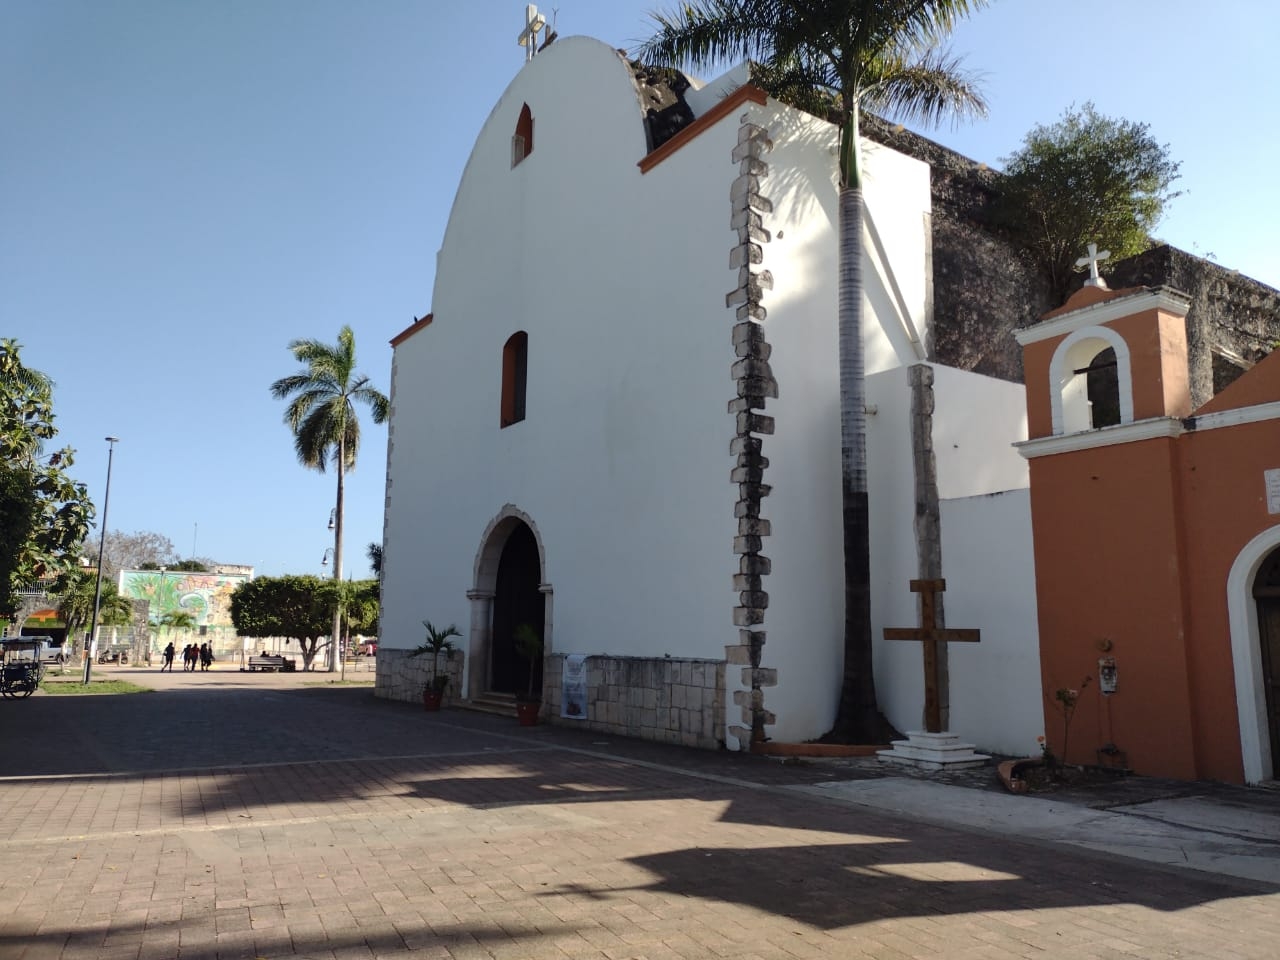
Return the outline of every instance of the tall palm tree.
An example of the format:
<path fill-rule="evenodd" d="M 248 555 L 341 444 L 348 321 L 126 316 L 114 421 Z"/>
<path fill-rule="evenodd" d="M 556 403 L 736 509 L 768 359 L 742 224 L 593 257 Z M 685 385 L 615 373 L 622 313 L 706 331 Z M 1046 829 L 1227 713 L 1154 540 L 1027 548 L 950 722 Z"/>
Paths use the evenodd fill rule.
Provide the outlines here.
<path fill-rule="evenodd" d="M 384 423 L 390 402 L 364 375 L 356 372 L 354 334 L 346 324 L 339 332 L 337 343 L 332 345 L 311 339 L 294 340 L 288 345 L 295 359 L 307 366 L 304 370 L 278 380 L 271 385 L 270 392 L 275 399 L 288 400 L 284 419 L 294 433 L 295 453 L 304 466 L 324 472 L 329 461 L 336 467 L 337 481 L 334 534 L 334 580 L 342 581 L 343 564 L 344 484 L 346 471 L 355 468 L 361 429 L 354 404 L 368 404 L 374 424 Z M 341 627 L 341 612 L 335 608 L 333 623 L 331 671 L 336 669 Z"/>
<path fill-rule="evenodd" d="M 861 258 L 864 213 L 858 115 L 865 107 L 911 121 L 934 123 L 945 115 L 984 115 L 986 107 L 971 77 L 961 71 L 961 62 L 937 47 L 959 20 L 985 5 L 986 0 L 690 0 L 671 13 L 651 15 L 657 31 L 637 52 L 646 63 L 706 69 L 744 58 L 759 64 L 753 78 L 779 99 L 832 118 L 839 127 L 838 319 L 841 411 L 842 510 L 845 577 L 844 667 L 840 703 L 833 736 L 879 743 L 883 724 L 877 707 L 872 667 L 868 493 L 867 485 Z"/>

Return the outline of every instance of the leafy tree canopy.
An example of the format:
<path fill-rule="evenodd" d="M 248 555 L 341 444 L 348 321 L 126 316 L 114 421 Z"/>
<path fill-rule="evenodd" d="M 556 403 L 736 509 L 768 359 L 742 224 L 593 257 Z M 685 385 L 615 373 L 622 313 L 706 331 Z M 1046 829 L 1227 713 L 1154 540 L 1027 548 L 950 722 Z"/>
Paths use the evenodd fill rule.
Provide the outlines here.
<path fill-rule="evenodd" d="M 1052 285 L 1056 298 L 1065 298 L 1077 260 L 1090 242 L 1110 251 L 1113 259 L 1129 257 L 1150 247 L 1150 235 L 1169 201 L 1180 194 L 1169 189 L 1178 176 L 1179 164 L 1169 158 L 1168 145 L 1161 145 L 1151 136 L 1148 125 L 1104 116 L 1089 102 L 1079 108 L 1068 108 L 1058 122 L 1048 126 L 1037 125 L 1025 138 L 1022 148 L 1004 159 L 1006 177 L 994 210 L 997 220 L 1023 242 Z"/>
<path fill-rule="evenodd" d="M 195 616 L 186 611 L 172 611 L 163 614 L 153 620 L 154 625 L 162 629 L 181 630 L 189 630 L 194 628 L 198 625 Z"/>
<path fill-rule="evenodd" d="M 56 436 L 52 400 L 53 382 L 45 375 L 22 365 L 18 341 L 4 338 L 0 340 L 0 614 L 12 614 L 17 604 L 16 590 L 43 577 L 59 575 L 75 567 L 79 544 L 85 539 L 95 512 L 85 485 L 72 480 L 65 470 L 74 464 L 74 450 L 68 447 L 45 455 L 44 443 Z"/>
<path fill-rule="evenodd" d="M 66 627 L 68 639 L 74 648 L 83 633 L 91 624 L 97 587 L 97 572 L 78 568 L 61 575 L 54 589 L 58 615 Z M 132 622 L 133 606 L 130 598 L 120 595 L 114 582 L 104 578 L 101 585 L 101 594 L 99 600 L 99 623 L 108 626 L 127 626 Z"/>
<path fill-rule="evenodd" d="M 282 637 L 298 641 L 304 660 L 304 668 L 309 669 L 321 645 L 320 637 L 328 643 L 334 615 L 334 581 L 324 580 L 311 575 L 288 575 L 279 577 L 261 577 L 238 586 L 231 597 L 231 619 L 239 635 L 257 638 Z"/>
<path fill-rule="evenodd" d="M 175 561 L 168 569 L 180 572 L 186 572 L 207 573 L 213 567 L 213 562 L 207 558 L 199 558 Z"/>
<path fill-rule="evenodd" d="M 131 569 L 158 571 L 163 567 L 166 571 L 207 573 L 212 569 L 213 561 L 207 558 L 199 558 L 165 562 L 160 562 L 148 560 Z"/>
<path fill-rule="evenodd" d="M 336 600 L 347 633 L 366 635 L 376 633 L 380 613 L 379 590 L 378 581 L 370 579 L 359 581 L 344 581 L 326 580 L 321 589 L 322 600 L 331 614 Z"/>

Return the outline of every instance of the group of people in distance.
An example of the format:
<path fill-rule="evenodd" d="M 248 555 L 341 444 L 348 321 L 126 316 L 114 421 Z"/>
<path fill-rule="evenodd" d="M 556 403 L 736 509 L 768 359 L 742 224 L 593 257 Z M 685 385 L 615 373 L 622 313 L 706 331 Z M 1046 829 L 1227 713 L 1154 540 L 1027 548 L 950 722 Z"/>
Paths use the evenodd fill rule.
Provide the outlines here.
<path fill-rule="evenodd" d="M 205 671 L 209 670 L 214 659 L 212 651 L 208 643 L 195 644 L 191 643 L 184 647 L 182 652 L 184 667 L 184 672 L 195 672 L 198 666 L 200 670 Z M 176 651 L 174 645 L 171 641 L 163 651 L 163 662 L 161 668 L 161 672 L 167 671 L 172 672 Z"/>

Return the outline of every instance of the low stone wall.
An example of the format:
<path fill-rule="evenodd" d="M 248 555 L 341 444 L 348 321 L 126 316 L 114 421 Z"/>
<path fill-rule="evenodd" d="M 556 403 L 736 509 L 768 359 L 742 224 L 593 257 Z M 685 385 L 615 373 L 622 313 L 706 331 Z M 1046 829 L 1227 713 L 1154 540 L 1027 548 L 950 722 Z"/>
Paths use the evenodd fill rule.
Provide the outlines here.
<path fill-rule="evenodd" d="M 376 658 L 375 696 L 405 702 L 421 702 L 423 685 L 433 676 L 432 656 L 428 654 L 410 658 L 408 650 L 398 650 L 379 647 Z M 450 682 L 443 701 L 446 706 L 454 700 L 462 688 L 461 683 L 464 655 L 462 651 L 454 650 L 448 657 L 441 655 L 441 665 Z"/>
<path fill-rule="evenodd" d="M 611 656 L 589 656 L 587 660 L 587 719 L 561 719 L 563 665 L 564 654 L 552 654 L 545 659 L 544 716 L 551 722 L 581 726 L 611 734 L 712 749 L 724 746 L 724 661 L 666 658 L 658 659 Z"/>

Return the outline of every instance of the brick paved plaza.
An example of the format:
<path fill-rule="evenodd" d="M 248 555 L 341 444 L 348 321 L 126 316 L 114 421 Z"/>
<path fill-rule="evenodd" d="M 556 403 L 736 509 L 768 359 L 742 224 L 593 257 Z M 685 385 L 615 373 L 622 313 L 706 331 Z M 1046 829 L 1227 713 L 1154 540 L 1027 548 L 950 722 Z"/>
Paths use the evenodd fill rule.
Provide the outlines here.
<path fill-rule="evenodd" d="M 44 697 L 0 703 L 0 958 L 477 958 L 546 958 L 794 960 L 798 958 L 1273 958 L 1280 955 L 1280 890 L 1263 884 L 893 818 L 799 794 L 787 787 L 834 777 L 830 769 L 621 741 L 564 729 L 521 729 L 510 719 L 456 712 L 429 715 L 406 704 L 377 701 L 367 688 L 310 685 L 318 678 L 213 673 L 165 675 L 119 672 L 163 688 L 144 696 Z"/>

